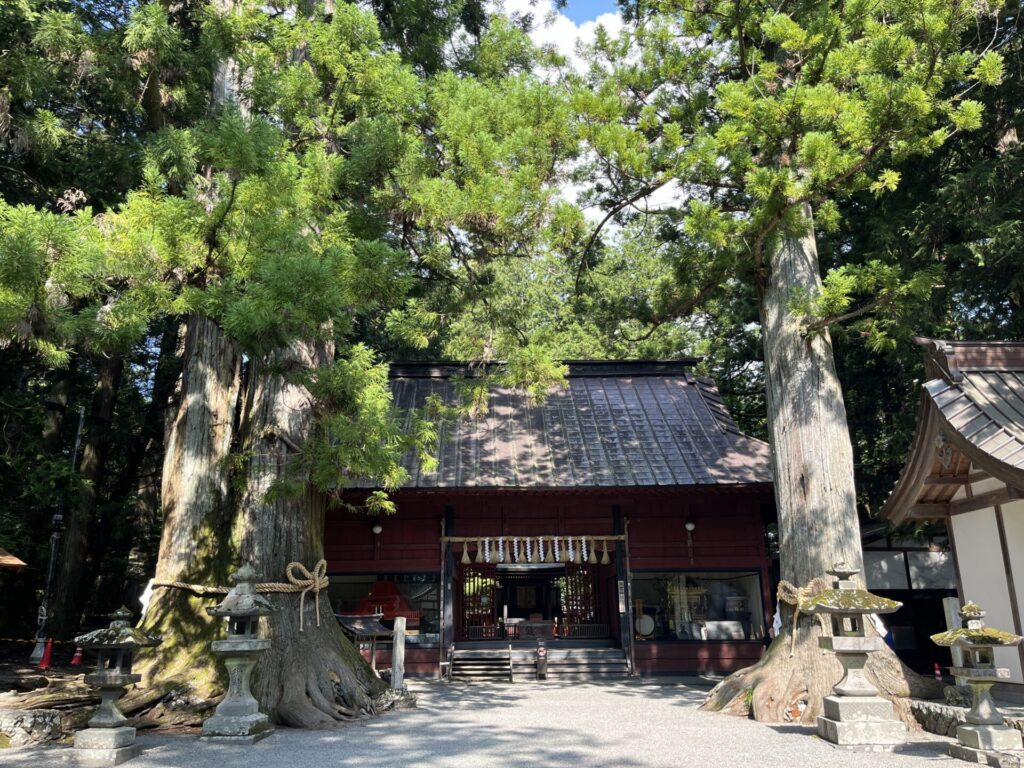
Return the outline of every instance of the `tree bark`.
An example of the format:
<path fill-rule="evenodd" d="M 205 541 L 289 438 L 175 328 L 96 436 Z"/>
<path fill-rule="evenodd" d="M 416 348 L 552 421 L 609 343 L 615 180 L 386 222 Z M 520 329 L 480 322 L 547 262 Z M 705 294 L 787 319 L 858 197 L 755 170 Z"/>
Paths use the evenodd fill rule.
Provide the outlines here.
<path fill-rule="evenodd" d="M 72 636 L 79 628 L 82 617 L 83 599 L 85 595 L 83 573 L 89 545 L 90 530 L 95 517 L 106 458 L 111 438 L 111 423 L 123 369 L 123 358 L 118 355 L 100 358 L 97 362 L 97 379 L 90 411 L 88 435 L 85 441 L 77 479 L 81 487 L 78 502 L 71 506 L 66 520 L 63 554 L 59 563 L 52 614 L 49 623 L 50 632 L 60 639 Z"/>
<path fill-rule="evenodd" d="M 809 206 L 803 206 L 808 228 L 802 237 L 781 238 L 774 251 L 769 273 L 760 294 L 768 418 L 780 539 L 781 578 L 802 589 L 816 579 L 829 579 L 825 572 L 840 561 L 863 570 L 859 522 L 856 508 L 852 449 L 844 403 L 828 330 L 805 335 L 800 317 L 788 309 L 795 292 L 813 296 L 821 290 L 820 268 Z M 704 707 L 752 716 L 767 722 L 815 722 L 824 698 L 843 674 L 835 655 L 817 648 L 822 626 L 816 617 L 803 615 L 798 621 L 793 642 L 793 605 L 781 602 L 782 630 L 758 664 L 729 676 L 711 691 Z M 905 667 L 887 645 L 883 651 L 872 654 L 867 674 L 886 696 L 895 700 L 898 712 L 910 723 L 906 696 L 941 696 L 941 687 Z"/>
<path fill-rule="evenodd" d="M 310 485 L 297 448 L 301 448 L 313 428 L 314 403 L 308 390 L 293 375 L 328 364 L 333 356 L 333 344 L 297 342 L 265 363 L 253 362 L 245 417 L 247 469 L 247 484 L 241 499 L 235 539 L 239 542 L 240 562 L 252 563 L 261 579 L 284 582 L 287 564 L 297 561 L 311 571 L 323 555 L 325 496 Z M 342 632 L 333 614 L 328 596 L 309 593 L 303 602 L 298 593 L 266 595 L 277 608 L 263 627 L 272 642 L 270 650 L 260 656 L 255 677 L 254 692 L 266 712 L 277 722 L 296 727 L 312 727 L 373 713 L 382 703 L 376 699 L 386 688 Z M 291 482 L 298 491 L 281 492 Z"/>
<path fill-rule="evenodd" d="M 43 421 L 42 432 L 42 447 L 45 455 L 50 456 L 58 453 L 62 446 L 62 432 L 69 401 L 73 372 L 73 368 L 69 366 L 54 373 L 55 377 L 48 391 L 45 402 L 46 414 Z"/>
<path fill-rule="evenodd" d="M 229 496 L 229 463 L 240 377 L 240 356 L 237 346 L 212 319 L 194 314 L 187 319 L 180 388 L 166 439 L 161 484 L 161 499 L 164 521 L 155 576 L 157 580 L 217 585 L 225 585 L 230 554 L 231 508 Z M 214 622 L 204 611 L 213 602 L 176 588 L 155 589 L 142 626 L 164 638 L 159 648 L 142 655 L 138 669 L 146 685 L 187 680 L 197 695 L 210 698 L 222 688 L 222 679 L 207 646 L 217 635 L 221 622 Z"/>

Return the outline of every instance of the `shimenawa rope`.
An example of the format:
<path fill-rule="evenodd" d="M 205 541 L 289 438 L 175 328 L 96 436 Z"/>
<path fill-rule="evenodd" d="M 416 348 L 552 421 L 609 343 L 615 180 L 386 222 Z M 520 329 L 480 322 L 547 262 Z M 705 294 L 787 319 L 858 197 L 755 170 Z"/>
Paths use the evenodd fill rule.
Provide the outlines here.
<path fill-rule="evenodd" d="M 821 577 L 816 577 L 803 587 L 798 587 L 787 580 L 781 580 L 778 587 L 777 594 L 780 602 L 785 602 L 794 606 L 791 639 L 790 658 L 795 654 L 796 631 L 801 611 L 808 607 L 807 600 L 829 588 L 828 581 Z"/>
<path fill-rule="evenodd" d="M 300 593 L 300 632 L 304 630 L 304 601 L 307 593 L 312 591 L 314 596 L 317 623 L 320 627 L 319 600 L 319 593 L 330 585 L 326 573 L 326 559 L 321 559 L 314 567 L 312 573 L 301 563 L 296 561 L 290 562 L 286 567 L 285 572 L 288 583 L 275 582 L 257 583 L 255 587 L 258 593 Z M 226 587 L 195 584 L 178 581 L 153 581 L 152 588 L 174 588 L 189 591 L 201 596 L 210 595 L 226 595 L 230 590 Z"/>

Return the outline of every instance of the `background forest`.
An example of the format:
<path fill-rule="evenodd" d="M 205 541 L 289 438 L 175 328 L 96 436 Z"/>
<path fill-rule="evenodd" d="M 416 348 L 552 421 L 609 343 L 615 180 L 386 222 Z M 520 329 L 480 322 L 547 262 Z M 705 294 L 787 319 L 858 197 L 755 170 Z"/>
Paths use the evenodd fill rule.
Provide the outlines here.
<path fill-rule="evenodd" d="M 400 451 L 430 444 L 432 413 L 405 432 L 393 419 L 385 390 L 388 360 L 507 360 L 506 383 L 542 389 L 560 376 L 559 359 L 701 356 L 701 372 L 715 378 L 744 431 L 767 437 L 759 314 L 754 287 L 728 274 L 708 274 L 694 267 L 693 194 L 664 154 L 673 123 L 692 117 L 660 110 L 656 98 L 673 88 L 711 92 L 720 72 L 680 74 L 646 7 L 623 3 L 627 42 L 600 35 L 578 63 L 534 46 L 528 34 L 544 14 L 503 15 L 475 0 L 311 4 L 298 13 L 272 4 L 82 0 L 15 0 L 0 7 L 0 392 L 0 544 L 30 564 L 22 573 L 2 577 L 0 636 L 29 637 L 46 574 L 51 517 L 62 510 L 67 527 L 51 610 L 60 637 L 135 599 L 154 571 L 164 519 L 160 492 L 166 443 L 181 394 L 185 328 L 193 317 L 209 318 L 237 344 L 242 387 L 257 365 L 287 365 L 273 351 L 306 337 L 333 345 L 334 353 L 306 382 L 320 403 L 321 435 L 307 467 L 325 489 L 365 472 L 394 485 Z M 1024 53 L 1014 8 L 993 5 L 962 33 L 962 50 L 979 54 L 993 45 L 1002 56 L 1002 77 L 978 74 L 977 112 L 925 153 L 888 157 L 882 186 L 863 184 L 836 200 L 817 246 L 833 302 L 831 330 L 849 418 L 862 519 L 870 518 L 894 483 L 910 439 L 922 367 L 914 335 L 968 339 L 1024 339 L 1024 116 Z M 229 461 L 246 461 L 244 446 L 232 445 Z M 636 96 L 609 107 L 608 93 Z M 367 436 L 381 450 L 359 453 Z"/>

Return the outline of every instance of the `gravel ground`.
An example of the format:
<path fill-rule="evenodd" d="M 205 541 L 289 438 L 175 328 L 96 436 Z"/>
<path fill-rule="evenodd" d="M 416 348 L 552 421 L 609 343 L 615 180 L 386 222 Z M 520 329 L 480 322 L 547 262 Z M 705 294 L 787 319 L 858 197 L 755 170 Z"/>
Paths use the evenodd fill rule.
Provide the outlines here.
<path fill-rule="evenodd" d="M 751 721 L 697 711 L 705 691 L 676 682 L 647 680 L 594 684 L 529 684 L 523 685 L 411 683 L 419 698 L 419 707 L 320 732 L 281 729 L 252 748 L 200 743 L 195 736 L 142 735 L 143 755 L 127 764 L 133 768 L 318 768 L 352 766 L 427 766 L 439 768 L 477 768 L 495 766 L 580 768 L 587 765 L 625 768 L 751 766 L 758 768 L 917 768 L 961 765 L 946 756 L 947 741 L 918 731 L 897 753 L 862 753 L 837 750 L 813 736 L 808 728 L 767 726 Z M 75 766 L 73 750 L 62 747 L 2 750 L 0 765 L 33 768 Z"/>

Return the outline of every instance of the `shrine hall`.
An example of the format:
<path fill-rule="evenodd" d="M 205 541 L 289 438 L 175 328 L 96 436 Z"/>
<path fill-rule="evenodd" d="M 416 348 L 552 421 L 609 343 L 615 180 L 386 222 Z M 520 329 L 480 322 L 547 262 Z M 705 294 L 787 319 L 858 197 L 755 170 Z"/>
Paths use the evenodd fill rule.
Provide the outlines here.
<path fill-rule="evenodd" d="M 357 510 L 376 488 L 367 481 L 345 490 L 340 503 L 326 516 L 325 543 L 332 607 L 338 615 L 377 615 L 386 627 L 401 615 L 406 623 L 406 674 L 437 676 L 460 672 L 517 679 L 517 663 L 533 664 L 533 649 L 543 643 L 553 659 L 576 659 L 578 674 L 727 674 L 760 658 L 774 607 L 766 527 L 774 520 L 769 447 L 739 431 L 713 382 L 692 373 L 696 360 L 676 361 L 569 361 L 566 382 L 538 400 L 511 389 L 491 388 L 484 408 L 439 426 L 435 466 L 424 468 L 413 453 L 406 456 L 407 482 L 390 494 L 397 512 L 376 517 Z M 455 363 L 392 364 L 391 384 L 395 405 L 405 413 L 424 407 L 433 396 L 452 406 L 458 401 L 460 384 L 475 376 L 473 368 Z M 374 644 L 375 664 L 388 666 L 389 645 Z"/>

